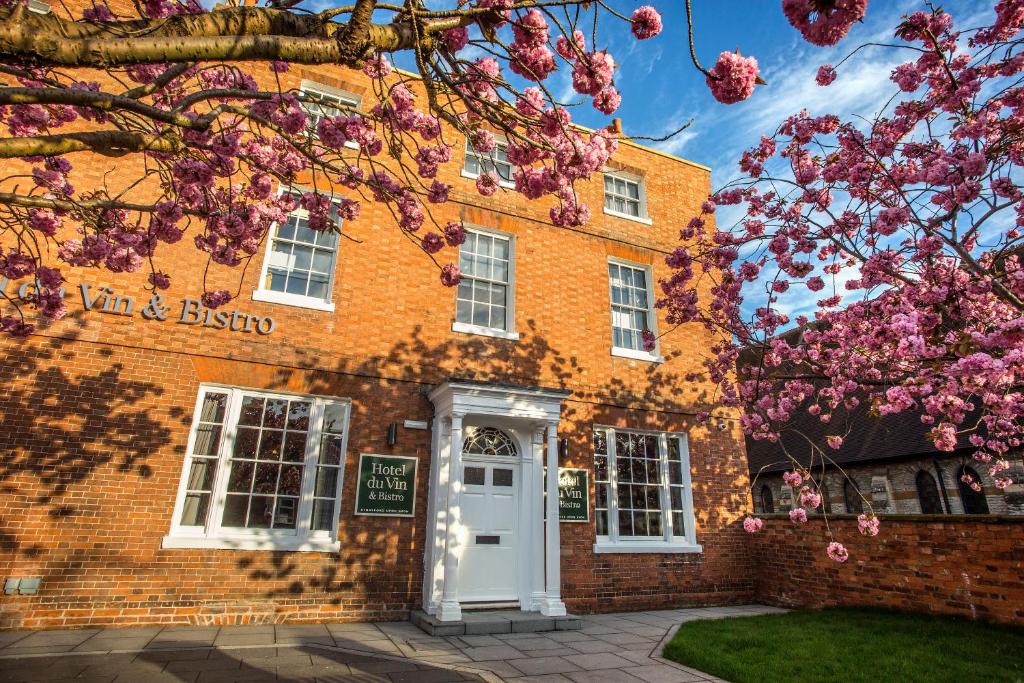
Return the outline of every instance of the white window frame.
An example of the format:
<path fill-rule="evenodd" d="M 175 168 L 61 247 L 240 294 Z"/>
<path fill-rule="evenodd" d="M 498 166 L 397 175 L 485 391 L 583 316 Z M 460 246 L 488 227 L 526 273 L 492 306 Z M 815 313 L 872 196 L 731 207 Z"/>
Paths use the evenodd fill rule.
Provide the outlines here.
<path fill-rule="evenodd" d="M 467 137 L 465 147 L 465 157 L 461 171 L 461 176 L 470 179 L 478 179 L 480 174 L 471 172 L 466 169 L 466 160 L 470 157 L 476 158 L 482 169 L 484 160 L 493 163 L 490 153 L 485 153 L 477 152 L 473 147 L 469 139 Z M 511 178 L 507 181 L 501 178 L 499 173 L 499 186 L 511 189 L 515 188 L 515 183 Z M 503 138 L 497 138 L 496 143 L 496 148 L 503 148 L 507 151 L 508 142 Z M 510 172 L 510 176 L 514 175 L 516 167 L 509 162 Z"/>
<path fill-rule="evenodd" d="M 301 83 L 299 89 L 301 93 L 337 99 L 347 104 L 353 109 L 359 110 L 361 99 L 358 95 L 323 84 L 305 79 Z M 313 137 L 317 137 L 317 127 L 311 120 L 308 125 L 308 129 Z M 358 144 L 352 141 L 346 141 L 343 146 L 352 149 L 358 149 Z M 306 102 L 299 102 L 308 116 L 318 116 L 311 113 Z"/>
<path fill-rule="evenodd" d="M 607 445 L 608 477 L 609 494 L 607 504 L 607 535 L 597 535 L 593 549 L 594 553 L 701 553 L 704 549 L 697 543 L 688 443 L 688 435 L 684 432 L 665 432 L 620 428 L 594 424 L 594 431 L 604 431 Z M 652 435 L 658 438 L 660 488 L 663 536 L 660 541 L 655 537 L 619 537 L 618 532 L 618 488 L 615 448 L 615 432 Z M 672 437 L 679 441 L 684 516 L 687 534 L 677 535 L 672 523 L 668 458 L 668 441 Z M 597 480 L 595 472 L 595 505 Z M 595 526 L 597 516 L 595 511 Z"/>
<path fill-rule="evenodd" d="M 466 232 L 489 236 L 507 241 L 509 246 L 508 281 L 506 285 L 506 325 L 505 329 L 477 325 L 453 320 L 452 331 L 461 333 L 485 336 L 515 341 L 519 340 L 520 336 L 515 327 L 515 282 L 516 260 L 516 236 L 513 234 L 477 226 L 470 226 L 466 225 Z M 456 287 L 456 307 L 458 300 L 458 293 Z M 465 279 L 478 279 L 468 275 Z M 462 249 L 461 245 L 459 254 L 461 262 Z"/>
<path fill-rule="evenodd" d="M 28 0 L 28 10 L 35 13 L 44 15 L 51 13 L 51 8 L 49 4 L 41 0 Z"/>
<path fill-rule="evenodd" d="M 352 400 L 346 398 L 275 392 L 203 382 L 198 393 L 169 533 L 163 539 L 162 548 L 204 548 L 253 550 L 324 552 L 338 552 L 341 544 L 337 536 L 346 463 Z M 247 395 L 257 395 L 264 398 L 290 400 L 301 399 L 311 401 L 310 428 L 308 432 L 296 529 L 243 529 L 222 527 L 221 523 L 229 476 L 230 463 L 243 397 Z M 185 526 L 180 523 L 186 497 L 194 447 L 204 400 L 208 392 L 229 393 L 222 433 L 217 453 L 217 466 L 205 526 Z M 330 403 L 343 406 L 343 426 L 340 463 L 336 487 L 334 513 L 330 531 L 311 530 L 316 467 L 318 461 L 325 406 Z"/>
<path fill-rule="evenodd" d="M 333 290 L 336 283 L 336 273 L 341 242 L 343 221 L 339 218 L 337 240 L 327 288 L 328 298 L 324 299 L 310 296 L 278 291 L 267 288 L 266 284 L 274 242 L 277 237 L 279 223 L 275 222 L 268 231 L 263 262 L 257 287 L 252 294 L 252 299 L 259 302 L 272 303 L 327 312 L 334 312 Z M 287 191 L 301 194 L 310 189 L 294 186 L 287 190 L 279 189 L 279 195 Z M 291 213 L 299 217 L 308 217 L 308 211 L 299 206 Z M 340 201 L 340 196 L 325 192 L 320 192 L 325 196 L 330 197 L 331 201 Z"/>
<path fill-rule="evenodd" d="M 652 226 L 652 221 L 649 217 L 647 203 L 647 198 L 644 177 L 622 171 L 607 170 L 603 171 L 602 184 L 602 202 L 604 214 Z M 633 216 L 626 213 L 607 208 L 607 189 L 604 177 L 615 178 L 638 185 L 639 216 Z"/>
<path fill-rule="evenodd" d="M 653 272 L 652 266 L 609 256 L 606 266 L 606 277 L 608 278 L 609 316 L 611 343 L 610 354 L 614 356 L 656 363 L 664 363 L 664 358 L 661 353 L 657 330 L 657 317 L 654 305 Z M 650 331 L 655 335 L 655 349 L 650 352 L 642 350 L 614 346 L 614 305 L 612 297 L 612 283 L 608 268 L 610 264 L 645 271 L 648 300 L 647 318 Z"/>

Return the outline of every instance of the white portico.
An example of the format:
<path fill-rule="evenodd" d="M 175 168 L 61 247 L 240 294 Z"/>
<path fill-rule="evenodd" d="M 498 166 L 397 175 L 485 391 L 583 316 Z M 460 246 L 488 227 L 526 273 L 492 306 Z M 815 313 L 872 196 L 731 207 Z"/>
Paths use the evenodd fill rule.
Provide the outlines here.
<path fill-rule="evenodd" d="M 450 380 L 429 393 L 436 413 L 433 422 L 423 604 L 424 610 L 443 622 L 461 621 L 463 607 L 490 605 L 514 606 L 553 617 L 567 614 L 560 595 L 560 545 L 558 517 L 558 429 L 562 401 L 570 392 Z M 547 492 L 547 519 L 556 521 L 545 525 L 545 488 Z M 545 453 L 548 469 L 544 477 Z"/>

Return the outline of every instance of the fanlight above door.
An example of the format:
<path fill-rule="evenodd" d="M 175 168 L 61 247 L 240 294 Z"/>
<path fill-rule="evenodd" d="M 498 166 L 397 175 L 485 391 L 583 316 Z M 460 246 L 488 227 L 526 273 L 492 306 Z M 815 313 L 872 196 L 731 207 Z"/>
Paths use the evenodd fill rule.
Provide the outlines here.
<path fill-rule="evenodd" d="M 518 453 L 514 441 L 506 434 L 500 430 L 490 427 L 467 427 L 463 448 L 463 453 L 473 455 L 498 456 L 516 457 Z"/>

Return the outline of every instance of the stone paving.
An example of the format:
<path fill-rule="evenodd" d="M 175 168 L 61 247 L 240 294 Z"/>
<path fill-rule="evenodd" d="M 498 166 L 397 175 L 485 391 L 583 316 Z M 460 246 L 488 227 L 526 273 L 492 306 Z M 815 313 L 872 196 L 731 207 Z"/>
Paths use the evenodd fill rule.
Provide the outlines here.
<path fill-rule="evenodd" d="M 784 610 L 757 605 L 636 612 L 582 616 L 582 630 L 469 636 L 430 637 L 408 622 L 299 625 L 275 625 L 58 630 L 0 632 L 0 683 L 75 681 L 129 683 L 202 683 L 269 680 L 351 683 L 444 683 L 464 681 L 535 683 L 636 683 L 702 683 L 719 679 L 660 658 L 661 649 L 682 621 L 770 613 Z"/>

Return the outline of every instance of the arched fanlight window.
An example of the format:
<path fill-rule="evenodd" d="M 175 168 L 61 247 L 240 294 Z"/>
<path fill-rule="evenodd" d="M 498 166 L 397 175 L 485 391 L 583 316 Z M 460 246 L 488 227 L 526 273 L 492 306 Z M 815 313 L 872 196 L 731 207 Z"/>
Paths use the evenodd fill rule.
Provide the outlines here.
<path fill-rule="evenodd" d="M 943 514 L 943 509 L 939 490 L 934 477 L 928 471 L 922 470 L 917 473 L 915 481 L 921 510 L 922 514 Z"/>
<path fill-rule="evenodd" d="M 851 480 L 847 479 L 844 483 L 843 489 L 843 493 L 846 512 L 850 514 L 859 514 L 863 512 L 863 500 L 856 486 Z"/>
<path fill-rule="evenodd" d="M 502 431 L 491 427 L 466 427 L 467 434 L 463 446 L 463 453 L 473 455 L 502 456 L 515 457 L 518 453 L 514 441 Z"/>
<path fill-rule="evenodd" d="M 760 499 L 762 512 L 767 514 L 774 513 L 774 503 L 772 491 L 768 485 L 763 485 L 760 491 Z"/>
<path fill-rule="evenodd" d="M 982 485 L 982 480 L 976 471 L 969 466 L 963 465 L 957 470 L 957 480 L 960 496 L 962 501 L 965 514 L 989 514 L 989 507 L 983 491 L 977 491 L 962 479 L 967 475 L 978 486 Z"/>

